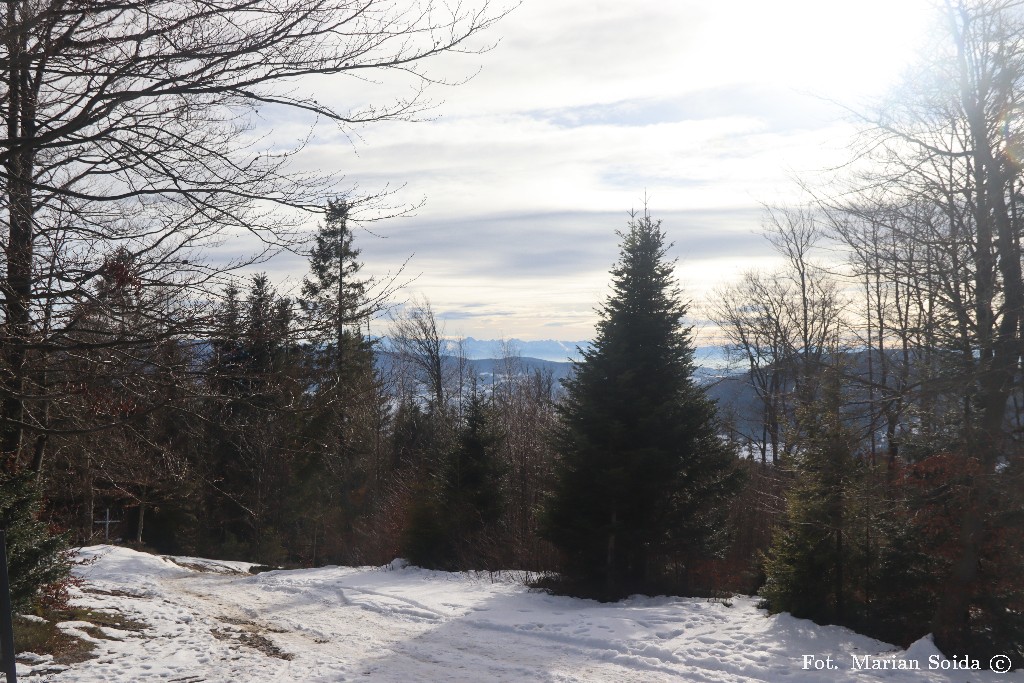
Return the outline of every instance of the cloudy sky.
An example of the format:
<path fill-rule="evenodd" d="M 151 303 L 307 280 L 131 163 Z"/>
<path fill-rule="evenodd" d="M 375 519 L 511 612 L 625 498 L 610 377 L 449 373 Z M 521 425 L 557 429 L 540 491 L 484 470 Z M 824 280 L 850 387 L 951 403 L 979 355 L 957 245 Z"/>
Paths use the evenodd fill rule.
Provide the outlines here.
<path fill-rule="evenodd" d="M 356 137 L 321 135 L 307 149 L 304 163 L 337 169 L 364 191 L 396 188 L 395 202 L 426 203 L 411 216 L 372 224 L 379 237 L 356 233 L 369 273 L 392 271 L 411 256 L 406 274 L 418 276 L 403 296 L 426 295 L 451 334 L 496 338 L 583 340 L 592 336 L 596 306 L 608 293 L 608 270 L 617 257 L 616 230 L 625 226 L 630 210 L 647 205 L 674 241 L 680 279 L 695 304 L 747 268 L 771 266 L 771 254 L 759 236 L 761 204 L 798 201 L 797 177 L 812 182 L 820 171 L 844 161 L 853 127 L 845 107 L 861 110 L 889 89 L 912 58 L 931 19 L 930 0 L 632 0 L 525 0 L 486 37 L 500 42 L 487 54 L 450 57 L 430 66 L 432 75 L 457 79 L 481 69 L 467 84 L 430 91 L 438 105 L 427 122 L 378 124 L 361 129 Z M 301 278 L 302 263 L 292 258 L 268 264 L 277 277 Z M 345 91 L 328 87 L 328 96 L 344 102 Z"/>

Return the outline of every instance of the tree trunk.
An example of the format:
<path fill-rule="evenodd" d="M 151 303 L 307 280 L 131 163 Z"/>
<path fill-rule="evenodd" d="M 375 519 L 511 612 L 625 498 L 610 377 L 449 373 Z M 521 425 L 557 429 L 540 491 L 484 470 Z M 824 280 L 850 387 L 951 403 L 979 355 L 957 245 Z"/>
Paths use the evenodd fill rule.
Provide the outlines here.
<path fill-rule="evenodd" d="M 137 528 L 136 537 L 136 543 L 141 545 L 143 533 L 146 505 L 145 501 L 140 501 L 138 508 Z"/>
<path fill-rule="evenodd" d="M 835 530 L 835 546 L 837 559 L 834 580 L 836 619 L 838 623 L 844 623 L 845 615 L 844 582 L 844 557 L 843 532 L 841 526 Z M 840 526 L 842 522 L 840 516 Z"/>
<path fill-rule="evenodd" d="M 8 90 L 7 135 L 9 141 L 19 141 L 6 158 L 4 168 L 7 178 L 9 225 L 6 256 L 7 274 L 3 295 L 6 300 L 6 327 L 3 348 L 3 399 L 0 405 L 0 450 L 5 471 L 10 474 L 19 468 L 24 429 L 27 346 L 31 332 L 30 313 L 33 255 L 33 203 L 32 184 L 34 177 L 35 96 L 32 89 L 25 57 L 27 37 L 24 25 L 25 17 L 19 15 L 19 9 L 24 10 L 23 2 L 7 2 L 8 60 L 6 77 Z"/>
<path fill-rule="evenodd" d="M 976 228 L 976 308 L 979 345 L 977 386 L 979 392 L 980 418 L 979 431 L 968 441 L 975 446 L 969 454 L 978 458 L 982 469 L 973 479 L 971 492 L 961 519 L 959 538 L 959 552 L 933 618 L 932 626 L 936 644 L 947 656 L 967 653 L 973 639 L 970 628 L 970 607 L 974 598 L 981 551 L 986 542 L 982 516 L 990 494 L 989 476 L 994 474 L 1004 441 L 1003 426 L 1011 388 L 1021 355 L 1019 332 L 1024 302 L 1024 279 L 1021 272 L 1021 255 L 1007 201 L 1007 193 L 1012 191 L 1012 161 L 992 152 L 986 105 L 993 99 L 1007 96 L 1003 92 L 992 90 L 997 84 L 977 80 L 971 69 L 978 56 L 970 51 L 979 49 L 969 41 L 992 37 L 971 36 L 966 19 L 957 40 L 962 102 L 973 145 L 974 200 L 973 205 Z M 1000 283 L 1001 303 L 995 296 L 997 275 Z M 1003 315 L 998 320 L 996 310 Z"/>
<path fill-rule="evenodd" d="M 616 580 L 615 564 L 616 560 L 616 535 L 615 531 L 617 526 L 617 512 L 613 506 L 611 513 L 610 528 L 607 542 L 606 563 L 606 594 L 610 597 L 614 592 Z"/>
<path fill-rule="evenodd" d="M 972 639 L 970 625 L 970 606 L 973 599 L 979 560 L 979 551 L 982 541 L 982 522 L 978 505 L 980 501 L 973 497 L 968 501 L 961 522 L 959 543 L 960 549 L 958 558 L 947 581 L 933 617 L 931 626 L 936 646 L 948 657 L 969 652 Z M 980 490 L 975 488 L 974 495 L 981 494 Z"/>

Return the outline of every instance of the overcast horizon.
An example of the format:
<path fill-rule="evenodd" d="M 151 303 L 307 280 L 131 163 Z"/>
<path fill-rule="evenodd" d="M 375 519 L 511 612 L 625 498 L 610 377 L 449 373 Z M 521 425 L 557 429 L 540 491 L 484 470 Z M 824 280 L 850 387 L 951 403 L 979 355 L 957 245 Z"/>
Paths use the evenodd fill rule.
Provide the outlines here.
<path fill-rule="evenodd" d="M 407 258 L 406 276 L 417 276 L 401 297 L 427 296 L 448 334 L 488 338 L 590 340 L 618 250 L 616 233 L 646 201 L 652 216 L 662 221 L 679 261 L 677 274 L 697 314 L 708 292 L 752 267 L 770 267 L 775 260 L 759 234 L 762 205 L 800 201 L 797 178 L 813 183 L 822 171 L 847 160 L 854 129 L 849 117 L 886 93 L 912 59 L 931 17 L 928 0 L 825 3 L 795 0 L 774 3 L 632 2 L 566 0 L 557 4 L 526 0 L 483 39 L 500 42 L 483 55 L 448 55 L 428 69 L 432 76 L 458 80 L 481 70 L 466 84 L 431 89 L 428 96 L 439 102 L 428 121 L 369 125 L 352 138 L 320 133 L 301 154 L 302 166 L 340 171 L 364 193 L 394 188 L 393 203 L 426 203 L 410 216 L 374 222 L 370 227 L 379 238 L 357 229 L 356 241 L 368 274 L 395 272 Z M 260 266 L 286 288 L 302 279 L 306 263 L 293 254 Z M 277 122 L 274 135 L 290 135 L 289 122 Z M 324 95 L 344 102 L 347 90 Z"/>

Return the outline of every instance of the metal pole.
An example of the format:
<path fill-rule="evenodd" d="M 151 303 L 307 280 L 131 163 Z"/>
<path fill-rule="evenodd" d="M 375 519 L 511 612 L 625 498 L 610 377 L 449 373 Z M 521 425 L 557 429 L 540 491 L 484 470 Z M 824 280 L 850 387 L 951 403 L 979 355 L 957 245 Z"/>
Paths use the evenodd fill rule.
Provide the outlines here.
<path fill-rule="evenodd" d="M 12 610 L 6 548 L 6 533 L 5 529 L 0 529 L 0 659 L 2 659 L 2 669 L 6 676 L 7 683 L 16 683 L 16 664 L 13 635 Z"/>

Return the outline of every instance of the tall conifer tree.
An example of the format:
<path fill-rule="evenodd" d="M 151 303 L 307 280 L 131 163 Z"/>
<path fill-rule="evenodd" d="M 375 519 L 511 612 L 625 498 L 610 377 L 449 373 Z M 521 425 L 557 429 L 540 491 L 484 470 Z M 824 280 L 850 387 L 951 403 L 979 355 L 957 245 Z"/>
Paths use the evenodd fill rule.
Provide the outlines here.
<path fill-rule="evenodd" d="M 301 305 L 308 319 L 310 336 L 318 347 L 319 367 L 323 380 L 319 394 L 334 415 L 329 421 L 336 437 L 336 457 L 344 459 L 349 448 L 348 433 L 352 416 L 350 408 L 358 388 L 369 389 L 373 387 L 372 352 L 359 327 L 376 311 L 377 302 L 369 300 L 367 293 L 374 281 L 358 277 L 363 264 L 358 259 L 360 251 L 353 246 L 353 236 L 348 224 L 350 206 L 345 200 L 328 202 L 325 222 L 316 236 L 315 244 L 310 253 L 310 275 L 303 281 Z"/>
<path fill-rule="evenodd" d="M 346 328 L 362 323 L 373 312 L 367 299 L 367 289 L 373 283 L 358 277 L 363 264 L 358 260 L 360 251 L 353 246 L 353 236 L 348 224 L 350 207 L 345 200 L 328 202 L 325 222 L 315 237 L 315 244 L 310 253 L 310 276 L 305 279 L 302 286 L 302 307 L 313 321 L 313 333 L 321 340 L 333 345 L 336 356 L 340 358 L 342 348 L 345 344 Z"/>
<path fill-rule="evenodd" d="M 308 436 L 320 446 L 309 450 L 304 469 L 309 473 L 329 473 L 336 476 L 308 476 L 306 498 L 314 502 L 318 510 L 338 509 L 336 522 L 321 521 L 325 529 L 333 525 L 343 531 L 338 538 L 348 538 L 353 532 L 353 520 L 373 503 L 380 468 L 375 453 L 379 433 L 387 412 L 381 384 L 375 370 L 372 343 L 365 335 L 367 322 L 386 305 L 390 287 L 378 288 L 375 279 L 361 275 L 362 266 L 349 222 L 351 205 L 345 199 L 328 202 L 325 221 L 319 230 L 309 257 L 310 274 L 303 281 L 300 301 L 312 347 L 311 355 L 316 387 L 313 417 Z"/>
<path fill-rule="evenodd" d="M 695 562 L 714 545 L 722 503 L 737 482 L 731 453 L 719 437 L 714 406 L 694 382 L 692 330 L 683 323 L 687 308 L 673 273 L 675 262 L 666 258 L 665 234 L 646 212 L 641 217 L 634 214 L 626 231 L 621 233 L 621 255 L 612 273 L 612 293 L 601 309 L 596 338 L 567 384 L 556 445 L 561 457 L 556 486 L 548 506 L 545 534 L 563 553 L 565 561 L 563 576 L 569 590 L 613 599 L 638 590 L 665 589 L 687 592 L 686 577 Z"/>
<path fill-rule="evenodd" d="M 797 418 L 803 438 L 796 452 L 782 456 L 782 465 L 791 467 L 795 477 L 786 494 L 786 510 L 781 528 L 776 531 L 764 568 L 767 580 L 760 592 L 773 612 L 787 611 L 797 617 L 812 619 L 821 623 L 855 623 L 856 616 L 864 611 L 862 570 L 871 551 L 864 546 L 862 529 L 874 525 L 867 519 L 860 503 L 869 492 L 863 488 L 868 482 L 865 462 L 855 456 L 856 439 L 843 418 L 839 367 L 828 367 L 819 374 L 820 396 L 815 403 L 806 403 L 797 410 Z"/>

